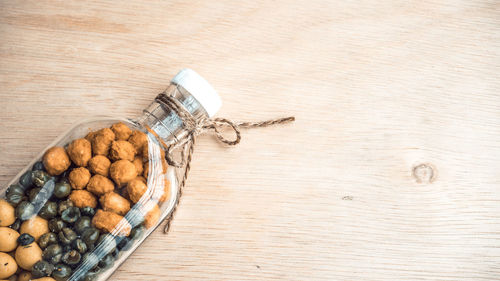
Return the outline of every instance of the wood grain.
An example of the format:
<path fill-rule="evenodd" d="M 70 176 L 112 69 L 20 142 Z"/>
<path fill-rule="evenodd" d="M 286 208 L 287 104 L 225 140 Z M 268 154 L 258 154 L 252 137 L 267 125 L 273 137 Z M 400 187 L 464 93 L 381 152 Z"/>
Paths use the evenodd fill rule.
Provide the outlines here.
<path fill-rule="evenodd" d="M 188 185 L 170 236 L 156 231 L 113 276 L 112 280 L 498 280 L 500 275 L 500 147 L 500 81 L 500 4 L 496 1 L 186 1 L 0 1 L 0 186 L 4 184 L 57 136 L 84 117 L 98 115 L 136 116 L 166 85 L 179 68 L 192 67 L 210 81 L 223 98 L 224 106 L 218 115 L 238 120 L 258 120 L 289 115 L 298 117 L 294 125 L 245 131 L 241 145 L 227 149 L 208 135 L 199 140 Z M 422 163 L 430 166 L 421 169 L 413 170 Z"/>

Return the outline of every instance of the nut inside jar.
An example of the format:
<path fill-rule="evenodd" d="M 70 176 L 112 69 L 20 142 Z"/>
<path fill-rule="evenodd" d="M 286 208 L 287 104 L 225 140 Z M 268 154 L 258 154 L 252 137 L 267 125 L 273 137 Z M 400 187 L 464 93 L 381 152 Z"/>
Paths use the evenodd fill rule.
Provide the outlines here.
<path fill-rule="evenodd" d="M 112 268 L 118 266 L 146 237 L 173 206 L 176 194 L 171 188 L 176 182 L 174 170 L 165 163 L 163 149 L 153 134 L 134 128 L 134 123 L 117 122 L 85 133 L 81 132 L 63 137 L 57 144 L 47 149 L 44 154 L 4 190 L 0 205 L 0 236 L 9 238 L 0 240 L 0 252 L 8 254 L 13 253 L 9 266 L 0 267 L 0 276 L 4 279 L 30 275 L 34 278 L 46 278 L 50 280 L 104 280 L 113 272 Z M 102 125 L 103 121 L 95 121 L 96 125 Z"/>

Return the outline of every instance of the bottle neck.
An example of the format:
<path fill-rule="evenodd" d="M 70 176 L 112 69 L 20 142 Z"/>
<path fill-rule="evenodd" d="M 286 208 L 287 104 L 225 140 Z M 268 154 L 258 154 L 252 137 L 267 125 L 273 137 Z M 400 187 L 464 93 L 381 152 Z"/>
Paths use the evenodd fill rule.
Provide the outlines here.
<path fill-rule="evenodd" d="M 143 110 L 143 114 L 135 121 L 144 128 L 151 129 L 166 145 L 170 145 L 176 142 L 188 133 L 183 124 L 183 122 L 179 116 L 171 109 L 155 101 Z M 208 118 L 208 114 L 198 101 L 187 91 L 181 86 L 171 83 L 164 93 L 178 100 L 184 107 L 197 120 L 204 118 Z"/>

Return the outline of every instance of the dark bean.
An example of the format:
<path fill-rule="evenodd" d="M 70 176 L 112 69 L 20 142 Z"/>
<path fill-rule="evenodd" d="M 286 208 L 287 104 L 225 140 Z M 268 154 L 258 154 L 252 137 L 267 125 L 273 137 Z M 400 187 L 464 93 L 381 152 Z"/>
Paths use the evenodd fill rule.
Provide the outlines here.
<path fill-rule="evenodd" d="M 71 251 L 72 249 L 71 245 L 63 245 L 63 252 L 65 253 Z"/>
<path fill-rule="evenodd" d="M 63 281 L 67 280 L 70 276 L 72 272 L 71 268 L 69 266 L 62 264 L 56 264 L 52 273 L 52 277 L 57 281 Z"/>
<path fill-rule="evenodd" d="M 129 250 L 133 243 L 129 238 L 125 237 L 117 237 L 117 247 L 120 251 L 124 251 Z"/>
<path fill-rule="evenodd" d="M 22 201 L 27 199 L 24 193 L 25 192 L 24 187 L 18 184 L 13 184 L 7 189 L 6 194 L 6 199 L 11 205 L 16 206 Z"/>
<path fill-rule="evenodd" d="M 115 249 L 115 250 L 112 254 L 115 259 L 118 259 L 121 253 L 121 251 L 117 249 Z"/>
<path fill-rule="evenodd" d="M 12 185 L 8 188 L 7 193 L 17 193 L 24 194 L 27 189 L 26 189 L 22 186 L 18 184 L 14 184 Z"/>
<path fill-rule="evenodd" d="M 41 217 L 48 220 L 54 218 L 57 214 L 57 203 L 49 201 L 41 208 L 38 214 Z"/>
<path fill-rule="evenodd" d="M 133 240 L 136 240 L 142 237 L 145 231 L 145 227 L 142 225 L 140 225 L 132 229 L 130 233 L 129 238 Z"/>
<path fill-rule="evenodd" d="M 23 195 L 25 194 L 14 193 L 10 193 L 12 194 L 7 194 L 6 197 L 7 202 L 9 202 L 12 206 L 16 207 L 20 202 L 26 199 L 27 198 Z"/>
<path fill-rule="evenodd" d="M 16 219 L 14 223 L 9 226 L 12 229 L 18 231 L 20 227 L 21 223 L 21 220 L 20 219 Z"/>
<path fill-rule="evenodd" d="M 58 233 L 65 227 L 66 227 L 66 223 L 59 218 L 53 218 L 55 219 L 51 219 L 48 223 L 49 229 L 51 232 Z"/>
<path fill-rule="evenodd" d="M 15 213 L 16 217 L 17 217 L 22 220 L 26 220 L 30 218 L 34 215 L 35 209 L 34 205 L 26 201 L 22 201 L 16 208 Z"/>
<path fill-rule="evenodd" d="M 83 240 L 81 239 L 77 239 L 73 241 L 72 244 L 73 249 L 77 250 L 79 253 L 84 254 L 87 250 L 87 246 Z"/>
<path fill-rule="evenodd" d="M 71 192 L 71 186 L 68 182 L 64 181 L 61 181 L 55 184 L 54 192 L 54 196 L 60 199 L 66 198 Z"/>
<path fill-rule="evenodd" d="M 83 216 L 87 216 L 92 217 L 95 215 L 95 209 L 91 207 L 87 206 L 88 207 L 81 208 L 81 213 Z"/>
<path fill-rule="evenodd" d="M 39 278 L 49 276 L 51 275 L 54 268 L 54 266 L 48 262 L 43 260 L 35 263 L 32 268 L 32 277 L 37 278 Z"/>
<path fill-rule="evenodd" d="M 61 217 L 62 220 L 68 223 L 73 223 L 77 221 L 80 217 L 80 212 L 79 208 L 75 207 L 70 207 L 68 208 L 62 212 Z"/>
<path fill-rule="evenodd" d="M 98 263 L 100 259 L 99 258 L 95 253 L 90 252 L 85 254 L 84 254 L 82 258 L 82 263 L 85 263 L 87 267 L 91 267 L 91 268 L 95 267 Z"/>
<path fill-rule="evenodd" d="M 27 233 L 23 233 L 18 237 L 17 242 L 22 246 L 26 246 L 34 242 L 35 241 L 34 237 Z"/>
<path fill-rule="evenodd" d="M 59 254 L 58 254 L 54 256 L 47 260 L 49 262 L 52 264 L 57 264 L 61 262 L 62 256 L 63 254 L 61 253 Z"/>
<path fill-rule="evenodd" d="M 70 207 L 73 207 L 74 205 L 72 201 L 68 200 L 64 201 L 63 201 L 59 203 L 58 210 L 58 214 L 61 215 L 63 211 L 64 211 Z"/>
<path fill-rule="evenodd" d="M 23 189 L 20 185 L 16 184 L 15 185 L 11 185 L 6 192 L 6 200 L 14 207 L 18 205 L 21 201 L 26 200 L 26 197 Z"/>
<path fill-rule="evenodd" d="M 113 255 L 109 254 L 110 255 L 107 255 L 103 258 L 102 258 L 98 264 L 99 267 L 103 269 L 106 269 L 113 266 L 114 262 L 114 258 Z"/>
<path fill-rule="evenodd" d="M 39 238 L 38 242 L 38 246 L 39 245 L 41 249 L 45 249 L 47 246 L 58 243 L 58 239 L 56 234 L 52 232 L 49 232 L 44 234 Z"/>
<path fill-rule="evenodd" d="M 94 281 L 98 280 L 99 276 L 99 274 L 103 271 L 100 267 L 96 266 L 95 267 L 88 271 L 85 276 L 83 280 L 84 281 Z"/>
<path fill-rule="evenodd" d="M 58 180 L 58 182 L 65 183 L 69 183 L 69 179 L 66 177 L 64 177 L 61 175 Z"/>
<path fill-rule="evenodd" d="M 35 209 L 34 205 L 26 201 L 23 201 L 19 203 L 19 204 L 16 208 L 15 213 L 16 217 L 22 220 L 26 220 L 30 218 L 34 215 Z"/>
<path fill-rule="evenodd" d="M 83 216 L 79 218 L 74 225 L 74 229 L 78 234 L 82 234 L 83 232 L 86 228 L 91 226 L 91 220 L 90 218 L 86 216 Z"/>
<path fill-rule="evenodd" d="M 94 244 L 99 238 L 99 232 L 96 228 L 92 227 L 87 227 L 83 232 L 81 236 L 82 240 L 87 244 L 88 248 L 91 248 Z"/>
<path fill-rule="evenodd" d="M 65 227 L 59 232 L 58 237 L 60 242 L 65 245 L 70 245 L 74 239 L 75 240 L 77 238 L 77 234 L 71 229 L 67 227 Z"/>
<path fill-rule="evenodd" d="M 7 190 L 7 192 L 8 192 L 23 193 L 26 191 L 26 188 L 23 186 L 17 183 L 13 184 L 11 184 Z"/>
<path fill-rule="evenodd" d="M 115 250 L 116 246 L 116 242 L 113 236 L 109 234 L 102 234 L 97 241 L 96 246 L 96 254 L 99 256 L 103 256 L 113 252 Z"/>
<path fill-rule="evenodd" d="M 32 181 L 35 186 L 40 187 L 40 188 L 44 186 L 47 181 L 51 178 L 49 174 L 42 170 L 37 170 L 32 172 Z"/>
<path fill-rule="evenodd" d="M 9 192 L 21 193 L 21 194 L 25 192 L 26 190 L 27 189 L 22 186 L 23 185 L 18 184 L 14 184 L 10 185 L 7 191 L 7 192 L 11 191 Z"/>
<path fill-rule="evenodd" d="M 75 250 L 72 250 L 68 252 L 64 254 L 63 253 L 62 261 L 67 264 L 71 266 L 71 265 L 75 265 L 79 263 L 81 259 L 81 256 L 79 252 Z"/>
<path fill-rule="evenodd" d="M 10 281 L 18 281 L 18 279 L 17 275 L 13 275 L 6 280 Z"/>
<path fill-rule="evenodd" d="M 83 281 L 95 281 L 99 279 L 99 273 L 101 273 L 101 269 L 98 267 L 95 268 L 97 269 L 92 269 L 92 271 L 87 272 L 87 273 L 83 279 Z"/>
<path fill-rule="evenodd" d="M 58 256 L 56 255 L 61 255 L 63 250 L 61 246 L 58 244 L 51 244 L 45 248 L 42 255 L 44 260 L 50 261 L 52 263 L 54 257 Z M 59 256 L 59 261 L 61 257 L 62 256 Z"/>
<path fill-rule="evenodd" d="M 32 185 L 32 173 L 31 171 L 27 171 L 21 176 L 19 181 L 20 185 L 22 185 L 25 189 L 31 187 Z"/>
<path fill-rule="evenodd" d="M 40 162 L 36 162 L 34 165 L 33 164 L 32 171 L 40 170 L 44 170 L 44 166 L 42 161 L 38 161 Z"/>
<path fill-rule="evenodd" d="M 34 202 L 38 194 L 42 188 L 34 188 L 28 191 L 28 197 L 30 202 Z"/>

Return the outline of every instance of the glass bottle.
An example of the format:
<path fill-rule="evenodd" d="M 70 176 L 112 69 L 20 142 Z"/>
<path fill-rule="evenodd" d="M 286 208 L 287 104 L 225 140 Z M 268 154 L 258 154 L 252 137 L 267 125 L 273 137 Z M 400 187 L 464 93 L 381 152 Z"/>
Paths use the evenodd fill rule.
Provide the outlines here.
<path fill-rule="evenodd" d="M 165 146 L 173 145 L 187 133 L 182 121 L 175 112 L 155 100 L 151 105 L 144 110 L 142 116 L 134 119 L 107 117 L 100 117 L 89 119 L 74 126 L 51 144 L 1 190 L 0 227 L 8 227 L 20 233 L 29 233 L 36 241 L 25 246 L 31 240 L 23 241 L 17 245 L 15 258 L 18 266 L 31 272 L 33 277 L 49 276 L 57 280 L 106 280 L 119 266 L 170 213 L 176 202 L 181 171 L 167 164 L 165 160 Z M 206 80 L 192 70 L 184 69 L 173 78 L 164 93 L 177 99 L 195 119 L 212 117 L 221 106 L 221 99 Z M 28 262 L 23 261 L 23 251 L 19 248 L 41 248 L 29 256 L 35 256 Z M 3 218 L 6 214 L 10 214 L 7 219 Z"/>

